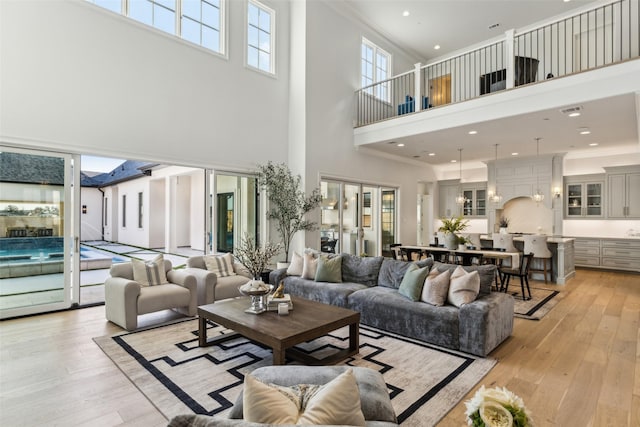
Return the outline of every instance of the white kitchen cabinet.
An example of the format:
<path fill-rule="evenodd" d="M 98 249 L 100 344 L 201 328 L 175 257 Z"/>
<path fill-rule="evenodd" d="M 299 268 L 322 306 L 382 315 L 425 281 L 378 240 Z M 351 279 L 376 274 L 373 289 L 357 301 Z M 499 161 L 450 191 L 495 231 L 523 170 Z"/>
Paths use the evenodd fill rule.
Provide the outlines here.
<path fill-rule="evenodd" d="M 439 217 L 446 217 L 463 216 L 466 218 L 471 218 L 486 217 L 487 213 L 487 182 L 482 182 L 464 183 L 461 187 L 458 180 L 446 180 L 438 182 L 439 194 Z M 456 203 L 456 199 L 461 190 L 467 201 L 461 206 Z"/>
<path fill-rule="evenodd" d="M 640 218 L 640 170 L 634 171 L 623 167 L 607 168 L 607 180 L 608 218 L 633 219 Z M 640 169 L 639 166 L 633 169 Z"/>
<path fill-rule="evenodd" d="M 587 175 L 571 176 L 565 177 L 565 218 L 577 219 L 582 218 L 599 218 L 604 217 L 604 193 L 603 195 L 605 177 L 602 173 L 597 175 Z"/>

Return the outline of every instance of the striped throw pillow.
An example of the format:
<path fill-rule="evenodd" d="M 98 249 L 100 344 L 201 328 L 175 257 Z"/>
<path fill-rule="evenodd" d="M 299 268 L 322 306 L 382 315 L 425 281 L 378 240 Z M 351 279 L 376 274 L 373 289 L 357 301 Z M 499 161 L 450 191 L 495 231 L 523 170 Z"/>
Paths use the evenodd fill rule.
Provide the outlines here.
<path fill-rule="evenodd" d="M 236 275 L 233 267 L 234 261 L 233 256 L 230 252 L 221 256 L 219 255 L 212 255 L 204 256 L 204 260 L 207 270 L 214 272 L 219 277 L 224 277 Z"/>
<path fill-rule="evenodd" d="M 151 286 L 169 283 L 166 276 L 163 254 L 160 254 L 151 260 L 144 261 L 132 259 L 133 271 L 133 280 L 144 286 Z"/>

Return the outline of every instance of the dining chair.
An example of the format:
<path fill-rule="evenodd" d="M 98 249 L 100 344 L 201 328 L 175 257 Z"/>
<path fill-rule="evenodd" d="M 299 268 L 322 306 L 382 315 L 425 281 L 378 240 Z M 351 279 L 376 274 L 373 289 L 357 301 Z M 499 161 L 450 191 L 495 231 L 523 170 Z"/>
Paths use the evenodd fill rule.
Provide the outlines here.
<path fill-rule="evenodd" d="M 507 293 L 511 277 L 519 277 L 521 286 L 523 300 L 531 300 L 531 294 L 528 279 L 529 272 L 531 261 L 533 258 L 533 253 L 528 253 L 526 254 L 521 254 L 520 259 L 520 263 L 518 268 L 502 267 L 499 270 L 501 278 L 501 291 Z M 525 296 L 525 284 L 528 295 L 528 297 Z"/>
<path fill-rule="evenodd" d="M 530 268 L 530 272 L 543 272 L 545 284 L 547 282 L 547 271 L 549 271 L 549 281 L 553 276 L 553 271 L 552 254 L 547 245 L 547 236 L 535 235 L 523 235 L 524 245 L 524 253 L 533 253 L 533 260 L 541 259 L 543 263 L 543 268 Z M 547 265 L 549 263 L 549 270 Z"/>

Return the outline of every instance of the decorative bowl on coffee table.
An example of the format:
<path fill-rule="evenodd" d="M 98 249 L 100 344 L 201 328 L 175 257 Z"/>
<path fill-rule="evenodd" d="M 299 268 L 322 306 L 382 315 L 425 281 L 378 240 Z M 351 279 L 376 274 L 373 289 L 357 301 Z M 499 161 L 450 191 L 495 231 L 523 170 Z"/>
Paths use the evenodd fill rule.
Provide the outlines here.
<path fill-rule="evenodd" d="M 267 295 L 273 290 L 273 286 L 265 283 L 259 280 L 252 280 L 241 286 L 238 289 L 240 293 L 246 296 L 250 296 L 251 302 L 249 308 L 244 311 L 253 314 L 259 314 L 267 311 Z"/>

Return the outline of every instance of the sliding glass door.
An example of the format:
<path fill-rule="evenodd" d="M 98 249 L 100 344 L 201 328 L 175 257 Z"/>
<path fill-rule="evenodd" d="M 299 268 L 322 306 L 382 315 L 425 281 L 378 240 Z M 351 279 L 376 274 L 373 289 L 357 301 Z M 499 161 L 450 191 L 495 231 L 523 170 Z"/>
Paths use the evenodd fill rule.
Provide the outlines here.
<path fill-rule="evenodd" d="M 209 178 L 208 183 L 209 205 L 207 209 L 209 213 L 206 219 L 207 225 L 207 249 L 208 253 L 217 252 L 233 252 L 245 234 L 259 240 L 258 199 L 257 179 L 252 176 L 221 172 L 208 171 Z"/>
<path fill-rule="evenodd" d="M 320 231 L 322 252 L 372 256 L 385 255 L 389 250 L 389 245 L 394 242 L 396 231 L 396 190 L 373 185 L 335 181 L 326 179 L 321 181 L 321 192 L 323 199 L 322 203 Z"/>
<path fill-rule="evenodd" d="M 79 199 L 79 186 L 71 185 L 79 176 L 79 170 L 74 172 L 73 165 L 79 159 L 65 154 L 0 147 L 0 319 L 67 308 L 78 301 L 78 282 L 77 273 L 79 265 L 78 242 L 76 238 L 79 224 L 74 201 Z"/>

